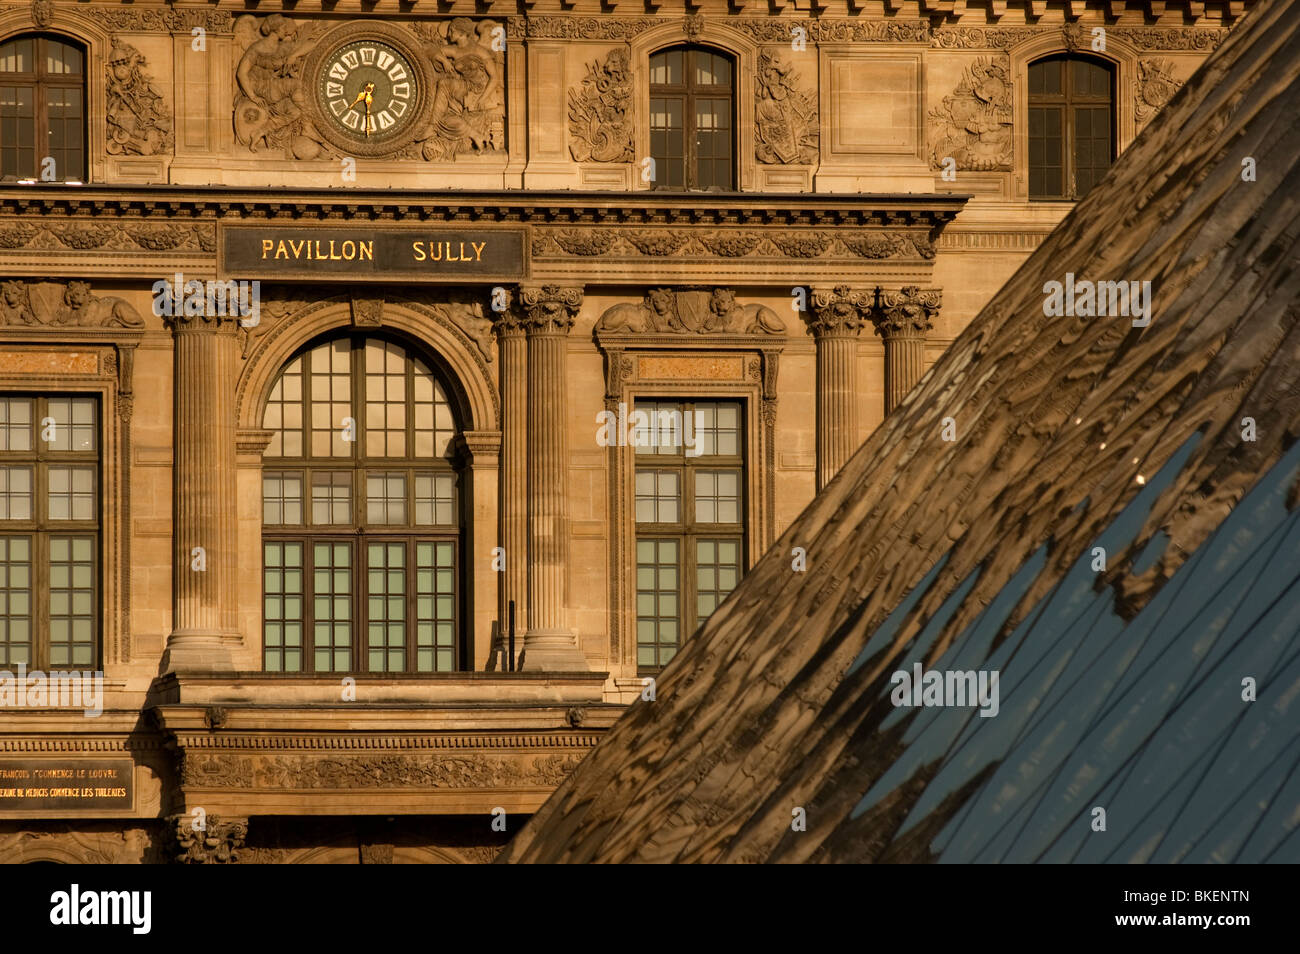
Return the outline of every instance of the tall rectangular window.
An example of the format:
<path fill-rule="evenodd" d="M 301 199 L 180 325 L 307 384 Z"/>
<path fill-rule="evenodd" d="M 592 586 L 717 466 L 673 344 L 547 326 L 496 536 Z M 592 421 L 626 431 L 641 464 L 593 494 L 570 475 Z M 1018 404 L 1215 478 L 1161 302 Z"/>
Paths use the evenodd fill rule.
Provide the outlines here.
<path fill-rule="evenodd" d="M 638 446 L 635 476 L 637 657 L 640 670 L 656 669 L 670 662 L 686 636 L 703 623 L 738 583 L 744 568 L 745 505 L 744 490 L 746 481 L 741 404 L 736 401 L 668 401 L 656 399 L 636 401 L 635 410 L 645 412 L 651 444 Z"/>
<path fill-rule="evenodd" d="M 1028 71 L 1028 129 L 1029 193 L 1031 198 L 1079 198 L 1092 188 L 1105 174 L 1114 159 L 1114 71 L 1111 65 L 1100 60 L 1076 56 L 1053 56 L 1030 64 Z"/>
<path fill-rule="evenodd" d="M 733 191 L 735 187 L 733 114 L 733 61 L 724 54 L 700 47 L 673 47 L 650 56 L 650 144 L 655 166 L 654 187 L 664 189 Z"/>
<path fill-rule="evenodd" d="M 100 498 L 100 442 L 97 398 L 86 396 L 46 397 L 14 394 L 0 396 L 0 665 L 46 670 L 96 668 L 99 662 Z"/>
<path fill-rule="evenodd" d="M 24 35 L 0 43 L 0 178 L 23 178 L 85 181 L 85 154 L 86 119 L 84 112 L 85 87 L 84 54 L 81 48 L 53 36 Z"/>

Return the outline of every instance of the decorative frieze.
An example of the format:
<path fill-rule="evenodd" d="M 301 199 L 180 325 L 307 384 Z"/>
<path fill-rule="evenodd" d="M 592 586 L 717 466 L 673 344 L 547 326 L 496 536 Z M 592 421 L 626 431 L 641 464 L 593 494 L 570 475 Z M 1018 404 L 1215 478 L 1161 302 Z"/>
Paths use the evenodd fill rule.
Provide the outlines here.
<path fill-rule="evenodd" d="M 785 325 L 771 308 L 759 304 L 740 305 L 735 299 L 735 291 L 728 288 L 674 290 L 670 288 L 655 288 L 647 291 L 640 303 L 619 303 L 606 310 L 595 325 L 597 333 L 648 333 L 780 335 L 785 333 Z"/>
<path fill-rule="evenodd" d="M 611 256 L 663 258 L 673 256 L 687 257 L 696 260 L 709 257 L 730 258 L 761 256 L 807 259 L 833 256 L 873 259 L 934 259 L 935 248 L 926 233 L 884 230 L 820 229 L 794 229 L 772 230 L 724 229 L 676 230 L 568 226 L 552 228 L 542 227 L 534 229 L 531 250 L 534 257 L 576 256 L 581 257 Z"/>
<path fill-rule="evenodd" d="M 0 324 L 12 325 L 76 326 L 86 328 L 144 328 L 145 321 L 133 307 L 120 297 L 94 295 L 88 282 L 76 280 L 65 282 L 31 282 L 15 279 L 0 283 Z"/>
<path fill-rule="evenodd" d="M 783 61 L 777 52 L 763 49 L 758 60 L 755 113 L 755 154 L 758 162 L 772 164 L 812 164 L 817 162 L 819 134 L 818 114 L 815 96 L 797 86 L 792 65 Z"/>
<path fill-rule="evenodd" d="M 937 132 L 931 151 L 931 165 L 941 169 L 948 158 L 954 159 L 957 169 L 979 171 L 1010 171 L 1012 161 L 1012 89 L 1008 66 L 1001 58 L 982 58 L 966 69 L 961 81 L 952 94 L 945 96 L 941 106 L 930 111 L 930 119 Z"/>
<path fill-rule="evenodd" d="M 143 71 L 147 62 L 137 49 L 119 38 L 114 38 L 106 69 L 106 151 L 111 155 L 153 155 L 171 152 L 173 148 L 172 117 L 164 99 Z"/>
<path fill-rule="evenodd" d="M 1228 34 L 1226 28 L 1105 26 L 1106 35 L 1123 41 L 1141 51 L 1158 50 L 1208 52 L 1214 50 Z M 1026 40 L 1041 37 L 1051 32 L 1050 28 L 1024 27 L 989 27 L 951 26 L 935 28 L 930 37 L 931 46 L 942 49 L 1007 50 Z M 1069 48 L 1069 44 L 1078 42 L 1078 24 L 1060 28 L 1062 46 Z M 1092 38 L 1088 30 L 1088 42 Z"/>
<path fill-rule="evenodd" d="M 8 221 L 0 223 L 0 249 L 11 250 L 27 249 L 40 250 L 72 249 L 80 251 L 101 250 L 132 250 L 161 251 L 180 250 L 215 251 L 215 226 L 178 223 L 137 224 L 61 222 L 38 222 Z"/>
<path fill-rule="evenodd" d="M 185 755 L 182 770 L 182 785 L 202 789 L 249 788 L 287 790 L 348 790 L 372 788 L 421 788 L 425 789 L 500 788 L 559 785 L 582 759 L 581 753 L 521 756 L 466 752 L 448 753 L 391 753 L 359 755 L 276 755 L 203 752 Z"/>
<path fill-rule="evenodd" d="M 594 61 L 588 65 L 588 72 L 577 89 L 568 92 L 568 123 L 571 136 L 570 152 L 574 160 L 581 162 L 631 162 L 634 157 L 632 113 L 633 81 L 626 50 L 616 49 L 609 52 L 603 61 Z"/>

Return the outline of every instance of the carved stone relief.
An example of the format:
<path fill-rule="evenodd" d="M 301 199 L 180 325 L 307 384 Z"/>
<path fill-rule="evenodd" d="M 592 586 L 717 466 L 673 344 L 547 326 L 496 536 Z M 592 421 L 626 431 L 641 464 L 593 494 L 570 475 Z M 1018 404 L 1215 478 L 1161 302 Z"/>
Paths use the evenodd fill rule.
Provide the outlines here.
<path fill-rule="evenodd" d="M 1136 99 L 1135 118 L 1138 124 L 1146 124 L 1162 108 L 1168 103 L 1183 83 L 1174 77 L 1172 61 L 1159 57 L 1140 60 Z"/>
<path fill-rule="evenodd" d="M 906 258 L 934 259 L 934 245 L 925 233 L 878 230 L 816 229 L 765 232 L 737 229 L 712 229 L 696 231 L 655 229 L 615 229 L 595 227 L 535 228 L 531 247 L 532 255 L 540 257 L 570 255 L 584 257 L 606 256 L 651 257 L 685 256 L 694 259 L 711 256 L 734 258 L 756 255 L 805 259 L 836 255 L 873 259 Z"/>
<path fill-rule="evenodd" d="M 758 162 L 773 164 L 812 164 L 817 161 L 819 133 L 817 108 L 814 96 L 796 87 L 792 65 L 783 62 L 778 53 L 766 49 L 760 54 L 757 72 L 757 99 L 755 107 L 755 151 Z"/>
<path fill-rule="evenodd" d="M 740 305 L 736 300 L 734 290 L 727 288 L 674 290 L 669 287 L 647 290 L 641 302 L 616 304 L 604 312 L 596 324 L 596 332 L 710 334 L 756 334 L 783 335 L 786 327 L 773 310 L 761 304 Z"/>
<path fill-rule="evenodd" d="M 452 755 L 396 753 L 364 756 L 264 755 L 239 756 L 221 752 L 185 756 L 183 771 L 183 785 L 204 788 L 342 789 L 405 787 L 436 788 L 487 788 L 526 785 L 559 785 L 578 764 L 583 756 L 576 754 L 557 754 L 514 758 L 482 753 L 465 753 Z"/>
<path fill-rule="evenodd" d="M 238 59 L 235 75 L 234 127 L 236 140 L 255 154 L 269 149 L 288 159 L 333 159 L 347 152 L 373 158 L 454 161 L 461 156 L 491 154 L 505 150 L 505 117 L 503 91 L 504 54 L 492 45 L 499 22 L 458 17 L 445 21 L 415 23 L 409 31 L 392 24 L 365 28 L 371 32 L 379 30 L 421 53 L 412 64 L 418 75 L 412 79 L 429 92 L 409 133 L 365 151 L 358 145 L 343 151 L 327 116 L 321 110 L 314 91 L 317 56 L 347 39 L 346 27 L 337 30 L 320 21 L 299 22 L 276 13 L 259 19 L 251 14 L 239 17 L 233 26 Z"/>
<path fill-rule="evenodd" d="M 154 155 L 173 151 L 172 117 L 163 97 L 155 88 L 144 72 L 147 62 L 136 48 L 118 38 L 114 38 L 106 69 L 106 150 L 111 155 Z"/>
<path fill-rule="evenodd" d="M 626 51 L 615 48 L 601 61 L 592 62 L 579 88 L 568 92 L 569 131 L 574 140 L 570 143 L 570 152 L 574 160 L 581 162 L 631 162 L 634 157 L 632 118 L 633 79 Z"/>
<path fill-rule="evenodd" d="M 933 168 L 942 168 L 945 158 L 952 157 L 958 169 L 978 171 L 1010 170 L 1012 158 L 1012 93 L 1008 67 L 997 58 L 981 58 L 966 70 L 961 82 L 951 95 L 945 97 L 941 106 L 930 111 L 930 118 L 938 133 L 931 152 Z"/>
<path fill-rule="evenodd" d="M 93 295 L 88 282 L 75 280 L 67 282 L 28 282 L 21 280 L 9 280 L 0 284 L 0 323 L 7 325 L 37 325 L 138 328 L 144 327 L 145 321 L 132 306 L 119 297 Z"/>

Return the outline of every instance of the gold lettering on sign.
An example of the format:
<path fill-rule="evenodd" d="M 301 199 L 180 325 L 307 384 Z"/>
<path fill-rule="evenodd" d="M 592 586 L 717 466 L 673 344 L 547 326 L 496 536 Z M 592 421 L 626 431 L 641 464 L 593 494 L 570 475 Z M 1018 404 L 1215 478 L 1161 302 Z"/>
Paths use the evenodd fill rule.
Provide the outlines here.
<path fill-rule="evenodd" d="M 639 356 L 638 361 L 638 378 L 645 380 L 659 379 L 674 380 L 682 379 L 693 380 L 744 380 L 744 362 L 741 356 Z"/>
<path fill-rule="evenodd" d="M 356 261 L 374 261 L 374 240 L 289 240 L 261 239 L 261 259 L 283 260 Z"/>
<path fill-rule="evenodd" d="M 431 261 L 462 262 L 481 261 L 482 253 L 486 246 L 486 241 L 469 243 L 474 254 L 472 258 L 467 254 L 466 243 L 446 241 L 418 241 L 412 241 L 412 259 L 417 262 Z"/>

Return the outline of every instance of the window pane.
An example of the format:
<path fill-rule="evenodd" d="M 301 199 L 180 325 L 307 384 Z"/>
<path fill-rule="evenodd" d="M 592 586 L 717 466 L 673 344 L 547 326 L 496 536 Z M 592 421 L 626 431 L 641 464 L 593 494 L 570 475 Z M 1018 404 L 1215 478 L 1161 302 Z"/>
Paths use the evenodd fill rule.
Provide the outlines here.
<path fill-rule="evenodd" d="M 671 658 L 680 640 L 680 612 L 678 602 L 678 541 L 670 539 L 637 539 L 637 602 L 638 612 L 637 619 L 638 665 L 649 667 L 663 666 Z"/>
<path fill-rule="evenodd" d="M 296 542 L 267 541 L 264 545 L 264 670 L 276 672 L 297 672 L 303 670 L 302 640 L 304 595 L 303 544 Z"/>
<path fill-rule="evenodd" d="M 317 525 L 348 524 L 352 523 L 352 500 L 351 473 L 344 471 L 316 472 L 312 473 L 312 523 Z"/>
<path fill-rule="evenodd" d="M 96 403 L 94 398 L 84 397 L 49 398 L 46 411 L 53 424 L 47 431 L 51 439 L 47 442 L 50 451 L 92 452 L 96 450 Z M 42 422 L 42 431 L 46 433 L 46 422 Z"/>
<path fill-rule="evenodd" d="M 61 467 L 51 466 L 48 470 L 48 515 L 50 520 L 66 520 L 91 521 L 95 519 L 96 476 L 95 467 Z"/>
<path fill-rule="evenodd" d="M 714 539 L 696 541 L 696 600 L 697 626 L 705 621 L 738 583 L 740 574 L 739 556 L 740 550 L 739 539 Z"/>
<path fill-rule="evenodd" d="M 90 666 L 94 661 L 95 637 L 94 562 L 94 539 L 90 537 L 50 537 L 50 661 L 52 667 L 62 668 Z"/>
<path fill-rule="evenodd" d="M 31 567 L 30 563 L 31 541 L 29 537 L 0 536 L 0 665 L 13 666 L 19 663 L 30 665 L 33 661 Z"/>
<path fill-rule="evenodd" d="M 287 472 L 270 472 L 263 475 L 263 500 L 264 504 L 263 523 L 271 525 L 299 525 L 303 524 L 302 507 L 303 503 L 302 478 L 301 473 Z"/>
<path fill-rule="evenodd" d="M 0 73 L 11 72 L 26 73 L 34 71 L 34 40 L 30 38 L 21 38 L 8 41 L 0 45 Z"/>
<path fill-rule="evenodd" d="M 372 543 L 367 545 L 368 596 L 366 617 L 368 670 L 378 672 L 400 672 L 405 667 L 405 581 L 405 545 L 390 543 Z"/>
<path fill-rule="evenodd" d="M 422 541 L 416 544 L 416 671 L 446 672 L 455 669 L 455 574 L 454 545 L 449 542 Z"/>
<path fill-rule="evenodd" d="M 0 469 L 0 520 L 32 520 L 32 469 L 28 466 L 5 466 Z"/>
<path fill-rule="evenodd" d="M 417 474 L 415 478 L 415 525 L 428 525 L 453 526 L 457 523 L 455 516 L 455 476 L 451 474 Z"/>
<path fill-rule="evenodd" d="M 346 671 L 351 668 L 352 617 L 352 579 L 351 548 L 347 543 L 317 542 L 313 547 L 313 635 L 314 667 L 317 672 Z"/>
<path fill-rule="evenodd" d="M 0 399 L 0 451 L 27 451 L 31 449 L 32 401 L 25 398 Z"/>
<path fill-rule="evenodd" d="M 406 510 L 406 476 L 402 473 L 384 472 L 386 473 L 372 473 L 367 476 L 366 490 L 367 500 L 367 522 L 379 525 L 402 525 L 407 523 Z"/>

